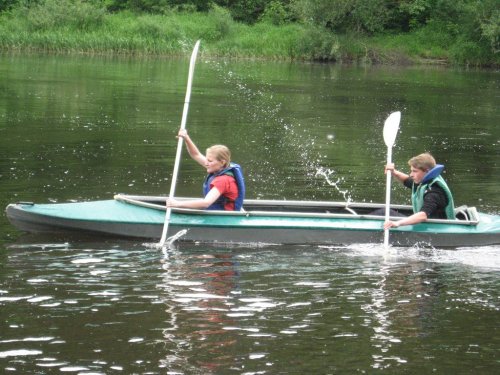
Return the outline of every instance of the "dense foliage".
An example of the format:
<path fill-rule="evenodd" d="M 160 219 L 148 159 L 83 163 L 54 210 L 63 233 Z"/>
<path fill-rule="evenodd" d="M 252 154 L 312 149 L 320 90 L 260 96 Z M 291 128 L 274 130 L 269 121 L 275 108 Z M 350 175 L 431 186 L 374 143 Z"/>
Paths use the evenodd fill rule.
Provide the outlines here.
<path fill-rule="evenodd" d="M 500 0 L 211 0 L 4 0 L 0 0 L 0 16 L 5 20 L 7 16 L 23 20 L 31 31 L 62 27 L 71 27 L 77 30 L 87 30 L 104 25 L 106 17 L 126 13 L 144 21 L 143 29 L 158 35 L 166 31 L 165 20 L 175 14 L 200 13 L 219 24 L 209 34 L 218 34 L 217 40 L 231 39 L 230 30 L 241 27 L 248 33 L 251 27 L 261 28 L 270 25 L 287 29 L 291 27 L 300 34 L 288 38 L 287 43 L 300 43 L 292 47 L 288 56 L 330 60 L 338 60 L 340 56 L 358 55 L 363 48 L 367 59 L 376 60 L 389 48 L 399 53 L 446 60 L 461 64 L 486 65 L 498 65 L 500 46 Z M 369 44 L 370 52 L 365 52 Z M 346 40 L 353 45 L 347 46 Z"/>

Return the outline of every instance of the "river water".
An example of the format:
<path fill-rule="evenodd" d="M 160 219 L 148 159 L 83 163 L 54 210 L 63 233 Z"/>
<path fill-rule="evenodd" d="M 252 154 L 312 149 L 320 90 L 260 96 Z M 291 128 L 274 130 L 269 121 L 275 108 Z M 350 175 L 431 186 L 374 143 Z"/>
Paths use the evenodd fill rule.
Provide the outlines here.
<path fill-rule="evenodd" d="M 178 244 L 165 254 L 142 241 L 33 235 L 18 233 L 2 215 L 0 219 L 0 371 L 5 373 L 158 374 L 208 374 L 459 373 L 490 374 L 499 371 L 500 246 L 455 249 L 394 248 L 387 252 L 378 244 L 341 247 L 245 245 Z M 214 143 L 226 143 L 246 172 L 249 198 L 296 199 L 382 202 L 385 198 L 383 123 L 390 111 L 402 111 L 401 125 L 392 158 L 403 171 L 410 156 L 429 150 L 446 168 L 445 176 L 459 204 L 475 205 L 482 212 L 499 214 L 500 76 L 493 71 L 462 71 L 432 67 L 342 67 L 330 65 L 205 60 L 202 55 L 196 66 L 187 129 L 202 149 Z M 4 206 L 13 201 L 59 202 L 110 198 L 115 193 L 166 195 L 169 188 L 186 85 L 188 62 L 184 59 L 143 59 L 0 55 L 0 203 Z M 203 171 L 184 154 L 177 187 L 178 195 L 199 196 Z M 391 200 L 408 204 L 408 192 L 394 183 Z"/>

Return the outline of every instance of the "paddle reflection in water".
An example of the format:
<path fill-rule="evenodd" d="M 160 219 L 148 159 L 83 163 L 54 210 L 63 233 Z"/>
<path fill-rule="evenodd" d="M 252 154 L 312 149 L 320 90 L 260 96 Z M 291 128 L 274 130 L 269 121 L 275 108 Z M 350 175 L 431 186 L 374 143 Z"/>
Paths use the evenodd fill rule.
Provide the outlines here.
<path fill-rule="evenodd" d="M 438 357 L 448 357 L 450 352 L 460 353 L 475 356 L 485 352 L 474 342 L 481 341 L 474 330 L 463 330 L 455 331 L 452 327 L 467 319 L 469 314 L 482 314 L 488 311 L 492 314 L 499 309 L 494 299 L 498 292 L 493 281 L 499 278 L 490 273 L 500 269 L 499 254 L 494 254 L 496 247 L 484 247 L 480 249 L 466 248 L 455 251 L 420 248 L 391 248 L 390 254 L 383 254 L 384 248 L 357 244 L 348 248 L 354 251 L 347 254 L 356 258 L 369 256 L 376 264 L 380 262 L 379 255 L 384 255 L 378 269 L 364 266 L 366 276 L 372 280 L 373 288 L 367 288 L 372 299 L 361 308 L 368 314 L 367 323 L 374 330 L 370 340 L 374 349 L 372 367 L 379 370 L 397 367 L 408 367 L 419 368 L 422 373 L 435 372 L 438 367 L 442 369 L 454 369 L 458 362 L 468 361 L 462 357 L 452 362 L 448 359 L 440 359 L 440 366 L 435 362 Z M 468 263 L 477 267 L 484 267 L 482 276 L 479 268 L 471 281 L 462 272 L 468 273 Z M 485 363 L 491 363 L 493 356 L 485 354 Z M 467 350 L 457 341 L 470 342 Z M 471 257 L 476 257 L 476 262 L 469 263 Z M 478 257 L 483 259 L 477 262 Z M 478 364 L 477 369 L 483 366 Z"/>
<path fill-rule="evenodd" d="M 370 292 L 372 301 L 360 307 L 371 316 L 373 332 L 371 342 L 376 351 L 372 354 L 373 360 L 372 367 L 376 369 L 389 368 L 395 364 L 406 364 L 409 358 L 393 354 L 399 350 L 393 350 L 393 346 L 404 345 L 410 340 L 418 339 L 425 331 L 425 322 L 429 317 L 432 297 L 435 293 L 433 284 L 425 280 L 426 276 L 425 264 L 421 261 L 409 264 L 386 258 L 379 271 L 375 271 L 373 275 L 366 275 L 370 277 L 378 277 L 379 281 L 375 282 Z M 404 327 L 402 332 L 400 327 Z"/>

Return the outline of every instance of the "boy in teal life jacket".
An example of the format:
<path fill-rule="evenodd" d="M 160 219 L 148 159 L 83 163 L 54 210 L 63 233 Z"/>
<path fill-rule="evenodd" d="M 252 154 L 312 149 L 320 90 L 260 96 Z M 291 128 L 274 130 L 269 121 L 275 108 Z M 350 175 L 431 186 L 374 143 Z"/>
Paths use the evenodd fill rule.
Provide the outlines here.
<path fill-rule="evenodd" d="M 203 185 L 203 192 L 204 198 L 184 201 L 180 201 L 173 198 L 167 199 L 167 206 L 172 207 L 217 210 L 232 210 L 241 211 L 245 194 L 245 185 L 241 167 L 237 164 L 231 162 L 231 154 L 229 149 L 223 145 L 216 145 L 209 147 L 206 151 L 206 155 L 202 154 L 186 132 L 188 131 L 180 129 L 178 136 L 184 139 L 188 152 L 192 159 L 205 168 L 208 174 Z"/>
<path fill-rule="evenodd" d="M 444 167 L 436 164 L 435 160 L 430 153 L 424 153 L 410 159 L 408 163 L 410 167 L 410 176 L 395 169 L 394 163 L 388 164 L 385 169 L 386 173 L 390 173 L 407 187 L 412 189 L 412 197 L 413 215 L 398 221 L 386 221 L 384 225 L 384 229 L 420 223 L 430 218 L 439 219 L 455 219 L 453 198 L 450 189 L 440 174 Z"/>

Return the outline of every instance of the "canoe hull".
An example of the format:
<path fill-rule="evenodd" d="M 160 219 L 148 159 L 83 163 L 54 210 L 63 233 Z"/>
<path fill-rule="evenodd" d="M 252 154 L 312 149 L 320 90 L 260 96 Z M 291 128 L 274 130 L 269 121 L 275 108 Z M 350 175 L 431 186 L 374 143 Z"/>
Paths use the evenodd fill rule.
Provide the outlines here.
<path fill-rule="evenodd" d="M 206 212 L 202 214 L 194 214 L 187 212 L 172 212 L 169 228 L 168 237 L 186 228 L 188 232 L 182 237 L 182 241 L 193 241 L 218 243 L 273 244 L 294 244 L 347 245 L 355 243 L 383 243 L 382 219 L 351 217 L 347 215 L 327 216 L 298 214 L 294 216 L 277 216 L 255 213 L 228 215 Z M 6 210 L 8 219 L 18 229 L 28 232 L 77 233 L 104 236 L 113 236 L 150 239 L 158 241 L 161 236 L 165 214 L 164 210 L 137 206 L 114 200 L 40 205 L 26 204 L 10 204 Z M 391 231 L 390 243 L 395 246 L 416 246 L 453 247 L 495 245 L 500 243 L 500 235 L 498 217 L 490 215 L 482 215 L 482 224 L 472 226 L 423 223 L 415 226 L 402 227 Z"/>

